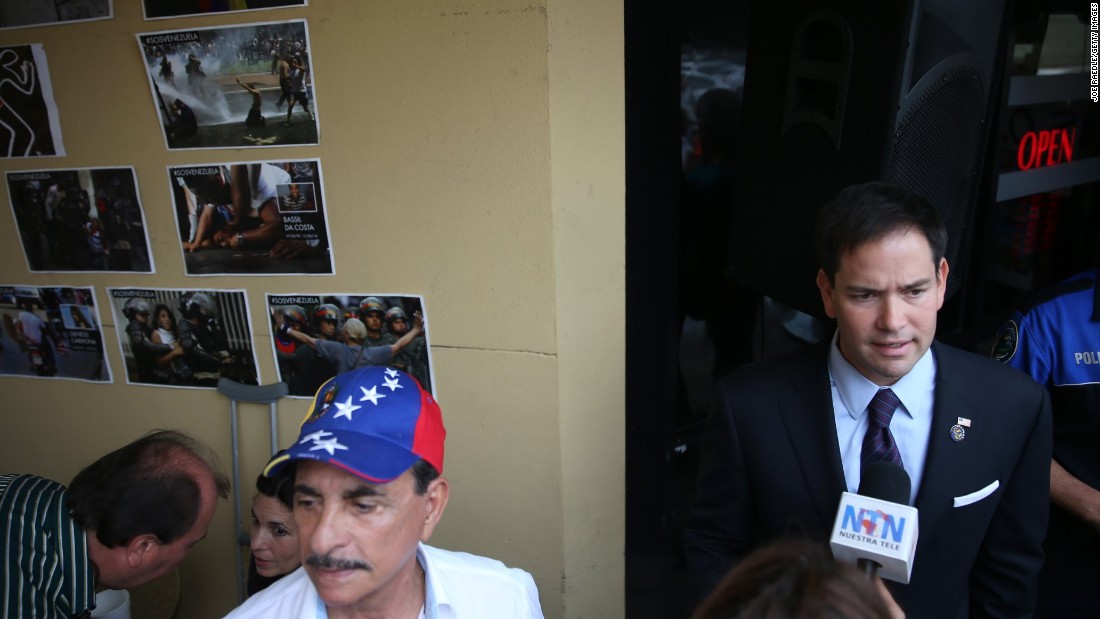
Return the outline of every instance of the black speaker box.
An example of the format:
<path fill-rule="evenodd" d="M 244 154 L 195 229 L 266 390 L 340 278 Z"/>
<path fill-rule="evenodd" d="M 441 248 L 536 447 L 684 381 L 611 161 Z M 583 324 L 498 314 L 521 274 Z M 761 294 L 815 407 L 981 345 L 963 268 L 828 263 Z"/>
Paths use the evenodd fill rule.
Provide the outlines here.
<path fill-rule="evenodd" d="M 999 83 L 1001 42 L 1004 38 L 1004 0 L 938 1 L 805 1 L 752 3 L 744 94 L 740 170 L 731 236 L 730 269 L 737 279 L 775 299 L 815 316 L 824 315 L 814 280 L 819 265 L 812 244 L 817 210 L 847 185 L 874 180 L 892 182 L 912 189 L 934 204 L 948 225 L 949 295 L 956 291 L 966 270 L 966 252 L 987 144 L 992 85 Z"/>

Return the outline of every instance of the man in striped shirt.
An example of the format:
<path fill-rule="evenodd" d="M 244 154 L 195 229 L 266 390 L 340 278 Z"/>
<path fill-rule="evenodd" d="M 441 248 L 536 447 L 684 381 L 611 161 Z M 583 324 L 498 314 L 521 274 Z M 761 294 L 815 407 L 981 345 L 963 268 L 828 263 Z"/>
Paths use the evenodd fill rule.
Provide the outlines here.
<path fill-rule="evenodd" d="M 163 430 L 153 432 L 97 460 L 76 475 L 68 488 L 54 481 L 27 474 L 0 475 L 0 617 L 41 618 L 87 617 L 94 606 L 96 586 L 117 589 L 129 588 L 161 576 L 179 564 L 193 545 L 203 538 L 215 512 L 218 497 L 228 498 L 228 482 L 208 448 L 183 433 Z"/>

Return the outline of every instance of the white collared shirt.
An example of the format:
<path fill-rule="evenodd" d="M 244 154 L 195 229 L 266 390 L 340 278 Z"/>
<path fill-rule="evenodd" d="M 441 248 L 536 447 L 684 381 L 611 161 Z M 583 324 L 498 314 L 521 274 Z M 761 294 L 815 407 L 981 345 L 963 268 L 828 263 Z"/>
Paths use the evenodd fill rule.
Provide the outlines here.
<path fill-rule="evenodd" d="M 902 458 L 903 466 L 911 481 L 909 504 L 913 505 L 919 490 L 931 431 L 936 370 L 934 356 L 929 348 L 910 371 L 890 387 L 901 402 L 890 423 L 890 428 Z M 835 423 L 847 488 L 849 492 L 857 492 L 860 483 L 862 443 L 869 423 L 868 406 L 880 387 L 866 378 L 842 356 L 837 343 L 838 334 L 834 334 L 828 357 L 828 364 Z"/>
<path fill-rule="evenodd" d="M 536 585 L 528 572 L 508 567 L 499 561 L 466 553 L 442 550 L 419 543 L 416 557 L 425 571 L 425 603 L 422 612 L 423 619 L 477 619 L 490 618 L 543 619 Z M 304 568 L 300 568 L 251 597 L 224 619 L 327 619 L 327 612 Z"/>

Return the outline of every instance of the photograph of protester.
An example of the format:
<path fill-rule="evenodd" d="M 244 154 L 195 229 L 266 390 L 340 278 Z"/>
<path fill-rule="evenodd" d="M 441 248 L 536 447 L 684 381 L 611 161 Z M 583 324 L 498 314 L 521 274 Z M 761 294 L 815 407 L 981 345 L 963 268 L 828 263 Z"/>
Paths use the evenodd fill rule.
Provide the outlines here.
<path fill-rule="evenodd" d="M 314 94 L 313 70 L 305 20 L 286 21 L 138 34 L 137 39 L 142 52 L 153 97 L 169 149 L 262 147 L 319 144 L 319 130 Z"/>
<path fill-rule="evenodd" d="M 68 0 L 61 2 L 39 2 L 24 0 L 0 0 L 0 29 L 16 28 L 107 19 L 113 18 L 112 0 Z"/>
<path fill-rule="evenodd" d="M 412 375 L 425 389 L 434 394 L 430 350 L 422 297 L 413 295 L 349 294 L 269 294 L 267 302 L 279 379 L 288 384 L 290 396 L 313 397 L 321 384 L 338 373 L 367 365 L 381 365 L 401 370 Z"/>
<path fill-rule="evenodd" d="M 225 377 L 246 384 L 260 384 L 246 297 L 244 290 L 203 290 L 106 288 L 115 319 L 120 348 L 126 367 L 127 383 L 190 388 L 215 388 L 219 379 Z"/>
<path fill-rule="evenodd" d="M 0 285 L 0 375 L 68 379 L 92 382 L 112 382 L 112 377 L 105 353 L 97 302 L 93 288 Z"/>
<path fill-rule="evenodd" d="M 293 7 L 303 6 L 307 5 L 307 0 L 143 0 L 144 16 L 146 20 L 216 13 L 238 12 Z"/>
<path fill-rule="evenodd" d="M 56 103 L 53 97 L 52 86 L 44 49 L 41 44 L 0 47 L 0 158 L 55 156 L 65 155 Z"/>
<path fill-rule="evenodd" d="M 228 163 L 178 167 L 169 167 L 168 172 L 185 270 L 188 275 L 246 274 L 250 275 L 329 274 L 334 272 L 331 255 L 319 160 L 308 160 Z"/>
<path fill-rule="evenodd" d="M 133 167 L 10 172 L 6 174 L 9 199 L 28 269 L 34 271 L 155 272 L 146 226 Z"/>

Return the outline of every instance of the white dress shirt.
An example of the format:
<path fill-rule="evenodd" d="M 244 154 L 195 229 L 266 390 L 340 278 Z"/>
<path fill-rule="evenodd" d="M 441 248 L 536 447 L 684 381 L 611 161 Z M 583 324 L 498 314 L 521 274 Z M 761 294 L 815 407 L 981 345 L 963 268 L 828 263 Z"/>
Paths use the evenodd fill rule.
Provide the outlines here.
<path fill-rule="evenodd" d="M 536 586 L 530 574 L 520 569 L 507 567 L 499 561 L 466 553 L 448 551 L 420 544 L 417 551 L 417 558 L 425 572 L 426 584 L 425 604 L 420 615 L 425 619 L 543 619 Z M 327 619 L 327 610 L 303 567 L 299 568 L 250 598 L 224 619 Z"/>
<path fill-rule="evenodd" d="M 904 468 L 911 480 L 909 504 L 914 505 L 919 490 L 931 431 L 936 365 L 930 348 L 918 361 L 910 372 L 889 386 L 901 402 L 890 423 L 890 430 L 898 447 Z M 857 492 L 860 483 L 862 444 L 869 424 L 868 405 L 881 387 L 865 377 L 842 356 L 835 333 L 828 357 L 828 364 L 835 423 L 847 488 L 849 492 Z"/>

